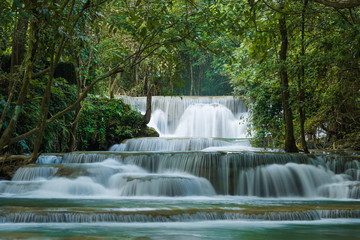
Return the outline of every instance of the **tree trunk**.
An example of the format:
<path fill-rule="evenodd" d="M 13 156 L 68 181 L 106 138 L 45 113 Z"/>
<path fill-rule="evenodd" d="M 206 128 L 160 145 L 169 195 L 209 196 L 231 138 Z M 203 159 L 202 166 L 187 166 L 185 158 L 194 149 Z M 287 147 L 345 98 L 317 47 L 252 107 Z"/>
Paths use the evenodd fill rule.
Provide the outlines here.
<path fill-rule="evenodd" d="M 193 69 L 192 62 L 192 58 L 190 55 L 190 85 L 191 83 L 190 90 L 190 96 L 193 96 L 194 90 L 194 82 Z"/>
<path fill-rule="evenodd" d="M 13 96 L 14 96 L 15 90 L 16 89 L 18 80 L 16 78 L 12 80 L 12 85 L 10 91 L 5 105 L 3 110 L 1 114 L 0 121 L 0 132 L 1 132 L 3 125 L 3 124 L 5 120 L 7 111 L 11 104 Z"/>
<path fill-rule="evenodd" d="M 16 72 L 18 67 L 22 62 L 24 57 L 25 49 L 26 37 L 28 25 L 28 18 L 24 17 L 18 17 L 15 25 L 13 38 L 12 47 L 11 61 L 10 72 L 12 73 Z"/>
<path fill-rule="evenodd" d="M 197 85 L 197 95 L 200 96 L 201 94 L 202 83 L 204 82 L 205 76 L 205 70 L 206 60 L 204 63 L 199 66 L 199 75 Z"/>
<path fill-rule="evenodd" d="M 134 68 L 134 76 L 136 85 L 139 84 L 139 72 L 138 74 L 139 70 L 139 65 L 135 65 Z"/>
<path fill-rule="evenodd" d="M 280 71 L 281 86 L 282 96 L 281 98 L 283 107 L 283 111 L 285 126 L 285 152 L 298 152 L 295 142 L 293 127 L 292 111 L 290 107 L 289 98 L 290 98 L 289 87 L 288 76 L 286 66 L 287 51 L 288 45 L 288 41 L 286 21 L 285 15 L 282 14 L 279 20 L 280 33 L 281 37 L 281 48 L 279 53 L 280 59 L 280 68 L 279 73 Z"/>
<path fill-rule="evenodd" d="M 65 46 L 66 40 L 63 34 L 57 47 L 56 41 L 57 37 L 54 35 L 54 40 L 51 47 L 51 55 L 50 53 L 51 58 L 50 63 L 49 78 L 42 101 L 40 108 L 38 124 L 37 129 L 38 127 L 38 132 L 34 144 L 33 151 L 31 159 L 34 163 L 38 157 L 41 144 L 47 123 L 47 119 L 50 107 L 51 89 L 54 77 L 54 73 L 57 65 L 59 61 Z M 55 48 L 57 49 L 55 52 Z"/>
<path fill-rule="evenodd" d="M 18 77 L 14 73 L 18 71 L 18 67 L 22 62 L 24 57 L 25 49 L 25 45 L 27 37 L 28 22 L 28 18 L 22 17 L 18 17 L 15 25 L 14 30 L 12 46 L 11 60 L 10 71 L 11 73 L 9 78 L 8 97 L 7 102 L 4 108 L 0 118 L 0 131 L 1 131 L 6 115 L 7 110 L 11 103 L 18 81 Z"/>
<path fill-rule="evenodd" d="M 302 19 L 302 23 L 301 44 L 301 67 L 300 74 L 301 74 L 298 81 L 299 95 L 299 102 L 300 100 L 299 109 L 300 128 L 301 140 L 301 144 L 302 148 L 305 153 L 309 153 L 309 152 L 306 141 L 305 134 L 305 128 L 304 128 L 306 117 L 306 110 L 303 104 L 305 103 L 304 81 L 305 81 L 305 67 L 303 62 L 303 58 L 305 55 L 305 13 L 308 2 L 308 0 L 304 0 L 303 2 Z"/>
<path fill-rule="evenodd" d="M 68 151 L 71 152 L 75 151 L 77 144 L 76 138 L 76 134 L 78 127 L 78 123 L 80 114 L 82 107 L 81 109 L 80 103 L 77 107 L 76 105 L 75 113 L 75 117 L 73 122 L 71 126 L 69 142 L 68 143 Z M 75 71 L 76 78 L 77 92 L 77 97 L 79 98 L 82 92 L 82 81 L 80 75 L 78 71 Z M 80 63 L 79 59 L 78 54 L 74 49 L 73 51 L 75 52 L 76 68 L 79 69 L 80 69 Z"/>
<path fill-rule="evenodd" d="M 118 82 L 119 82 L 121 77 L 121 73 L 120 73 L 116 74 L 116 75 L 112 84 L 111 83 L 110 92 L 110 99 L 113 99 L 114 97 L 114 92 Z"/>
<path fill-rule="evenodd" d="M 16 102 L 15 109 L 7 127 L 1 136 L 0 141 L 0 151 L 3 151 L 9 144 L 12 136 L 16 128 L 17 122 L 19 118 L 24 101 L 25 101 L 31 77 L 33 66 L 33 61 L 35 56 L 38 43 L 38 37 L 37 33 L 38 29 L 38 23 L 35 19 L 30 22 L 30 26 L 28 40 L 28 50 L 26 54 L 24 65 L 25 69 L 22 76 L 22 86 Z"/>
<path fill-rule="evenodd" d="M 169 73 L 169 77 L 170 75 L 169 80 L 170 84 L 171 94 L 174 94 L 174 90 L 173 75 L 173 65 L 171 60 L 168 66 Z"/>
<path fill-rule="evenodd" d="M 124 66 L 119 64 L 119 65 L 113 68 L 109 71 L 103 75 L 95 79 L 90 85 L 85 88 L 81 94 L 76 100 L 75 102 L 63 110 L 57 113 L 50 118 L 46 120 L 45 127 L 49 124 L 62 117 L 69 112 L 75 110 L 80 104 L 87 96 L 91 89 L 99 82 L 119 72 L 123 72 L 124 70 Z M 33 129 L 19 136 L 11 138 L 7 143 L 9 144 L 13 144 L 29 137 L 39 132 L 39 128 L 33 128 Z M 0 151 L 2 149 L 0 144 Z"/>
<path fill-rule="evenodd" d="M 77 146 L 76 135 L 78 127 L 79 119 L 80 119 L 80 115 L 82 108 L 80 105 L 76 108 L 75 118 L 72 124 L 70 134 L 71 134 L 69 142 L 69 147 L 68 151 L 71 152 L 75 151 L 75 150 Z"/>
<path fill-rule="evenodd" d="M 36 137 L 34 142 L 33 153 L 31 159 L 35 162 L 38 157 L 41 144 L 43 139 L 43 135 L 45 131 L 46 126 L 46 122 L 49 110 L 51 93 L 51 88 L 53 80 L 53 77 L 56 65 L 54 57 L 54 52 L 52 55 L 52 59 L 50 65 L 50 69 L 49 78 L 45 91 L 40 108 L 38 124 L 37 127 L 39 130 Z M 53 47 L 54 48 L 55 47 L 55 43 L 54 42 Z"/>
<path fill-rule="evenodd" d="M 145 78 L 145 80 L 144 89 L 147 95 L 146 102 L 146 111 L 144 117 L 144 124 L 148 124 L 150 122 L 151 116 L 151 104 L 152 98 L 151 89 L 148 78 L 148 73 Z"/>

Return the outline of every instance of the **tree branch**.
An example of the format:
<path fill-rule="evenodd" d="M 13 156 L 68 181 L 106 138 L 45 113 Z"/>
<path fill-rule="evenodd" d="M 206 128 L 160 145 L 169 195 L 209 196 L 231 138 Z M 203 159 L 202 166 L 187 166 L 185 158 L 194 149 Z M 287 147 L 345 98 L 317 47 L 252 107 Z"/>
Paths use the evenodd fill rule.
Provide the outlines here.
<path fill-rule="evenodd" d="M 110 71 L 103 75 L 99 77 L 90 84 L 78 98 L 74 103 L 60 112 L 59 112 L 50 118 L 46 121 L 45 126 L 46 126 L 63 116 L 67 113 L 75 109 L 81 102 L 83 100 L 87 97 L 87 95 L 93 86 L 102 80 L 116 73 L 124 71 L 124 66 L 122 65 L 118 65 L 118 66 L 110 70 Z M 9 144 L 12 144 L 20 141 L 27 138 L 41 130 L 37 127 L 19 136 L 10 139 Z"/>
<path fill-rule="evenodd" d="M 311 0 L 313 1 L 324 5 L 327 6 L 339 9 L 348 8 L 352 8 L 359 7 L 360 5 L 360 0 Z"/>

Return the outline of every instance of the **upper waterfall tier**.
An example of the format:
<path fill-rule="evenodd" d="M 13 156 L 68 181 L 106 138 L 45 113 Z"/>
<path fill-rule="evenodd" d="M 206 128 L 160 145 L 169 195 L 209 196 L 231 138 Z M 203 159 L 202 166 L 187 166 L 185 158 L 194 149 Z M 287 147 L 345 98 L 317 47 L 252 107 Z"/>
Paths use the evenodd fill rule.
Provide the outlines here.
<path fill-rule="evenodd" d="M 159 132 L 161 136 L 184 137 L 208 137 L 231 138 L 241 138 L 246 137 L 247 129 L 247 108 L 245 105 L 244 100 L 230 96 L 223 97 L 152 97 L 152 114 L 149 126 L 154 128 Z M 124 101 L 136 108 L 143 113 L 145 113 L 146 105 L 146 97 L 141 97 L 137 98 L 123 97 Z"/>

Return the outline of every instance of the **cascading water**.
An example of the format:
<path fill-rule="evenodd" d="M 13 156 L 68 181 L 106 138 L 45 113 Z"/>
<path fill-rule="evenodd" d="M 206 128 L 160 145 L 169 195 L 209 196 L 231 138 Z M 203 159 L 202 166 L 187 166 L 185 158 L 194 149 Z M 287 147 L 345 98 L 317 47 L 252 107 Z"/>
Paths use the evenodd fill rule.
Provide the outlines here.
<path fill-rule="evenodd" d="M 226 138 L 239 138 L 246 137 L 247 123 L 247 109 L 242 99 L 230 97 L 153 97 L 152 104 L 152 116 L 149 125 L 154 128 L 164 137 L 205 137 L 209 138 L 213 137 Z M 124 101 L 139 109 L 144 114 L 146 107 L 146 98 L 123 98 Z"/>
<path fill-rule="evenodd" d="M 85 237 L 120 239 L 144 238 L 149 239 L 240 239 L 251 239 L 259 237 L 270 239 L 286 239 L 302 235 L 305 231 L 297 224 L 306 223 L 306 230 L 316 237 L 320 228 L 326 233 L 340 223 L 335 219 L 342 218 L 344 228 L 337 231 L 335 237 L 330 239 L 345 238 L 350 234 L 360 234 L 358 227 L 360 216 L 360 156 L 356 154 L 343 154 L 315 153 L 311 155 L 271 152 L 251 147 L 247 137 L 247 110 L 242 100 L 231 97 L 153 97 L 150 125 L 160 132 L 161 138 L 147 138 L 131 139 L 115 145 L 106 152 L 71 153 L 60 155 L 41 155 L 36 164 L 18 169 L 11 181 L 0 181 L 0 233 L 8 239 L 26 236 L 30 238 Z M 145 110 L 146 98 L 124 98 L 125 102 L 130 103 L 141 111 Z M 278 230 L 292 229 L 284 235 L 271 235 Z M 69 233 L 62 232 L 65 227 L 70 228 Z M 263 236 L 259 234 L 258 228 L 262 228 Z M 240 235 L 246 231 L 250 235 Z M 320 239 L 326 235 L 318 235 Z"/>
<path fill-rule="evenodd" d="M 179 123 L 177 127 L 175 132 L 175 136 L 184 137 L 223 137 L 232 138 L 245 137 L 244 133 L 246 132 L 246 125 L 241 126 L 238 119 L 236 119 L 233 113 L 229 109 L 222 105 L 218 104 L 196 104 L 188 107 L 180 118 Z"/>

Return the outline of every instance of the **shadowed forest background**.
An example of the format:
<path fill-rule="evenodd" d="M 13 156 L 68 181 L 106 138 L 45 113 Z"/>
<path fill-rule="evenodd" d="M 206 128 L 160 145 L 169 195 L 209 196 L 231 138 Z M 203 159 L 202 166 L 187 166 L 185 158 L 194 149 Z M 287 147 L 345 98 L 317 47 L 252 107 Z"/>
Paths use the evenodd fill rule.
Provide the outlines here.
<path fill-rule="evenodd" d="M 65 152 L 77 150 L 107 149 L 111 143 L 118 143 L 124 139 L 139 136 L 157 136 L 145 127 L 148 119 L 114 97 L 118 95 L 136 96 L 179 95 L 201 96 L 234 95 L 246 99 L 250 110 L 254 146 L 285 148 L 286 152 L 309 151 L 307 146 L 360 149 L 360 73 L 359 68 L 360 46 L 360 28 L 359 1 L 269 1 L 261 0 L 189 1 L 151 0 L 124 1 L 88 0 L 34 1 L 6 0 L 0 2 L 0 110 L 0 152 L 11 154 L 32 153 L 31 159 L 35 160 L 40 152 Z"/>

